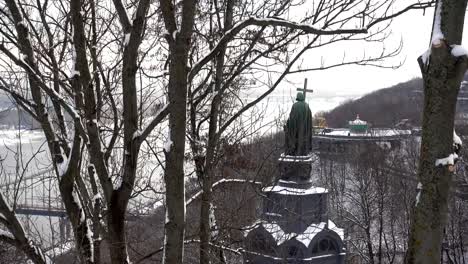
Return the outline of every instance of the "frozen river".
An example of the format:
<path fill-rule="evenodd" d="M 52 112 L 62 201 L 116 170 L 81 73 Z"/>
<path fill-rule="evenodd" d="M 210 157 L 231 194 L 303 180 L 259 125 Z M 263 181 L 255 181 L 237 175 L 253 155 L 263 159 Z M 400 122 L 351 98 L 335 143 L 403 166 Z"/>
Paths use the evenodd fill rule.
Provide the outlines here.
<path fill-rule="evenodd" d="M 51 170 L 51 166 L 50 157 L 43 133 L 39 131 L 25 130 L 0 130 L 0 189 L 10 204 L 20 213 L 21 209 L 36 207 L 46 210 L 51 207 L 56 208 L 61 206 L 60 198 L 58 194 L 57 182 Z M 59 218 L 33 215 L 18 214 L 22 221 L 24 227 L 28 233 L 47 247 L 57 243 L 59 240 Z"/>

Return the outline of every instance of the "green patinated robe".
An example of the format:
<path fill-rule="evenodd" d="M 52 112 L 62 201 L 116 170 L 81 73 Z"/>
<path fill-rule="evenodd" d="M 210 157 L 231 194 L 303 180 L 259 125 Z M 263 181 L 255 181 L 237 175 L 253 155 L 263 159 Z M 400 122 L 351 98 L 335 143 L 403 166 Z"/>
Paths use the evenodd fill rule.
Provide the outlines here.
<path fill-rule="evenodd" d="M 310 153 L 312 149 L 312 115 L 310 109 L 308 105 L 305 101 L 304 95 L 299 91 L 296 98 L 297 102 L 293 104 L 290 114 L 285 127 L 285 155 L 303 156 Z"/>

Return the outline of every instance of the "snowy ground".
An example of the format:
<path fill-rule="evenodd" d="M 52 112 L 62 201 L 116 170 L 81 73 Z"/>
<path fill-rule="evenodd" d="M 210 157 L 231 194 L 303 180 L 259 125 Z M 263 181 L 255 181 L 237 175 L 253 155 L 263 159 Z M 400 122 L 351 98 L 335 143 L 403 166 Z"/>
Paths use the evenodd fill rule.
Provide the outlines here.
<path fill-rule="evenodd" d="M 333 129 L 329 132 L 322 133 L 324 134 L 322 135 L 331 136 L 341 136 L 362 137 L 389 137 L 394 136 L 409 135 L 411 134 L 411 130 L 407 130 L 387 129 L 371 129 L 367 132 L 365 133 L 354 133 L 349 131 L 351 130 L 347 129 Z"/>

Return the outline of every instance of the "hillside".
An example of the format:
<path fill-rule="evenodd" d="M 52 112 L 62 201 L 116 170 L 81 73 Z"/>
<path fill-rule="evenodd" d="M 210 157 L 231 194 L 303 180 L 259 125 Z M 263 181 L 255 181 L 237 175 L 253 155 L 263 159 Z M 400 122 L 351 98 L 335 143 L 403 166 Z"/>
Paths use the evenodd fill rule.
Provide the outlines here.
<path fill-rule="evenodd" d="M 370 122 L 373 127 L 391 127 L 403 119 L 409 119 L 412 124 L 416 126 L 420 126 L 422 120 L 423 97 L 422 88 L 423 86 L 422 79 L 418 78 L 400 83 L 389 88 L 381 89 L 368 94 L 358 99 L 346 101 L 334 109 L 324 113 L 324 116 L 329 127 L 346 127 L 349 120 L 354 120 L 358 113 L 361 119 Z M 465 99 L 468 92 L 468 85 L 462 85 L 457 106 L 457 113 L 458 119 L 467 117 L 468 112 L 468 100 Z"/>

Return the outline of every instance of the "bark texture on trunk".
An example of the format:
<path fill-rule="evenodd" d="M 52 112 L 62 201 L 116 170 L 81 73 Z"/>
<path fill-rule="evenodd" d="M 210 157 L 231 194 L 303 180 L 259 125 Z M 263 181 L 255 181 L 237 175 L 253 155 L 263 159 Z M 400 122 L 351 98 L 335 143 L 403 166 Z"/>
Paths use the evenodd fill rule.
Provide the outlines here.
<path fill-rule="evenodd" d="M 108 201 L 109 213 L 107 216 L 110 244 L 111 260 L 113 264 L 126 264 L 130 263 L 127 250 L 127 244 L 125 230 L 125 218 L 129 200 L 131 196 L 135 183 L 138 157 L 141 144 L 139 129 L 138 124 L 139 123 L 136 79 L 136 75 L 138 68 L 137 61 L 139 48 L 143 38 L 145 29 L 146 17 L 150 4 L 150 0 L 142 0 L 138 2 L 133 21 L 130 23 L 121 1 L 113 0 L 115 5 L 126 36 L 128 40 L 124 45 L 122 68 L 122 75 L 123 105 L 124 113 L 123 117 L 124 135 L 124 144 L 125 154 L 123 158 L 122 183 L 116 189 L 112 190 Z M 103 152 L 99 152 L 98 161 L 104 164 Z M 103 180 L 108 179 L 107 175 Z"/>
<path fill-rule="evenodd" d="M 215 94 L 211 104 L 208 140 L 204 170 L 202 174 L 202 191 L 200 214 L 200 230 L 199 234 L 200 238 L 200 264 L 210 264 L 210 244 L 211 236 L 210 215 L 210 211 L 212 200 L 212 187 L 214 179 L 214 171 L 216 163 L 216 153 L 219 143 L 218 124 L 223 93 L 222 88 L 225 64 L 225 55 L 227 47 L 227 43 L 223 44 L 219 54 L 216 57 L 215 88 Z M 232 27 L 234 2 L 233 0 L 228 0 L 226 5 L 224 25 L 224 32 L 228 31 Z"/>
<path fill-rule="evenodd" d="M 66 211 L 72 225 L 75 242 L 75 246 L 78 250 L 81 263 L 94 263 L 94 246 L 93 237 L 88 235 L 93 233 L 91 224 L 91 221 L 87 221 L 88 217 L 86 214 L 85 205 L 81 197 L 86 194 L 81 193 L 77 190 L 76 185 L 77 178 L 81 176 L 79 166 L 81 154 L 80 147 L 73 147 L 69 158 L 70 160 L 67 168 L 59 182 L 60 193 L 65 206 Z M 81 137 L 76 133 L 74 140 L 74 146 L 81 146 Z"/>
<path fill-rule="evenodd" d="M 183 262 L 185 221 L 185 201 L 184 168 L 185 140 L 186 122 L 187 89 L 188 85 L 187 79 L 188 69 L 188 55 L 191 44 L 196 6 L 196 0 L 183 0 L 180 27 L 178 28 L 175 12 L 175 8 L 170 0 L 160 0 L 161 9 L 164 19 L 166 30 L 170 33 L 166 37 L 169 43 L 170 61 L 168 93 L 169 105 L 169 138 L 165 148 L 165 155 L 166 157 L 164 178 L 166 190 L 166 215 L 164 245 L 163 258 L 163 263 L 171 264 Z"/>
<path fill-rule="evenodd" d="M 422 185 L 422 189 L 414 210 L 408 250 L 406 258 L 406 263 L 428 264 L 440 262 L 443 231 L 447 221 L 448 201 L 453 173 L 449 169 L 448 165 L 435 165 L 437 159 L 445 158 L 454 152 L 453 147 L 454 120 L 456 103 L 460 85 L 467 67 L 467 56 L 454 57 L 451 52 L 451 45 L 460 45 L 463 29 L 463 24 L 467 2 L 466 0 L 438 0 L 435 16 L 436 17 L 440 14 L 440 29 L 443 34 L 443 39 L 431 43 L 431 54 L 427 61 L 420 56 L 419 61 L 424 81 L 424 106 L 421 149 L 418 177 Z M 433 27 L 437 27 L 439 19 L 435 18 Z"/>
<path fill-rule="evenodd" d="M 185 225 L 185 201 L 184 172 L 183 167 L 185 144 L 186 99 L 187 85 L 186 78 L 187 72 L 186 68 L 187 52 L 187 48 L 182 44 L 178 44 L 171 53 L 171 58 L 169 88 L 169 112 L 169 133 L 170 141 L 166 143 L 167 147 L 165 151 L 166 159 L 166 168 L 164 176 L 166 191 L 166 212 L 165 235 L 165 241 L 163 263 L 182 263 L 183 255 L 183 244 Z"/>

